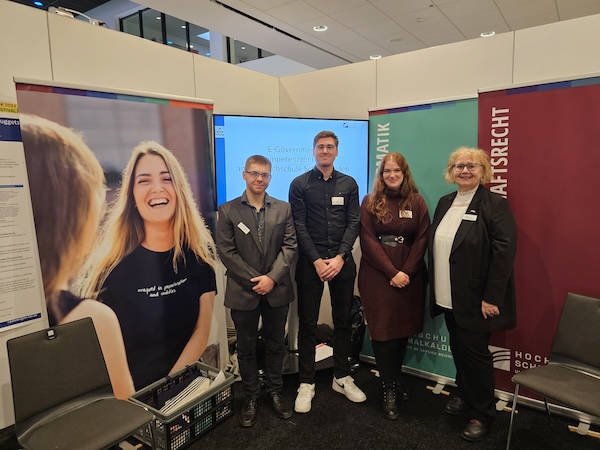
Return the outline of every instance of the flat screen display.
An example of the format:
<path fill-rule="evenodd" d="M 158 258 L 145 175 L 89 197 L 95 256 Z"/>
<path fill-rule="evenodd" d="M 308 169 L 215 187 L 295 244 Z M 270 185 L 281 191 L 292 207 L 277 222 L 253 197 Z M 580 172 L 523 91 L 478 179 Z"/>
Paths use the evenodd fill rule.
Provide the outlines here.
<path fill-rule="evenodd" d="M 246 159 L 250 156 L 257 154 L 267 157 L 272 163 L 272 178 L 267 191 L 269 195 L 284 201 L 288 200 L 289 185 L 294 178 L 315 167 L 312 144 L 314 136 L 325 129 L 334 132 L 339 138 L 338 155 L 334 164 L 335 169 L 352 176 L 359 186 L 359 202 L 368 190 L 368 120 L 318 119 L 264 117 L 221 115 L 214 115 L 216 179 L 217 185 L 217 205 L 241 196 L 246 186 L 242 176 Z"/>

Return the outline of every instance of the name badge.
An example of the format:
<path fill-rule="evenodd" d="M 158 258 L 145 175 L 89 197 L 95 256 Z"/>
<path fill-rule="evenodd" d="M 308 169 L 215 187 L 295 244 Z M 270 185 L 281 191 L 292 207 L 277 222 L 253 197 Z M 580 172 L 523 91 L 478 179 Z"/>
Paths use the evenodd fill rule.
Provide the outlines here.
<path fill-rule="evenodd" d="M 244 234 L 248 234 L 250 231 L 250 230 L 243 222 L 239 222 L 237 226 Z"/>
<path fill-rule="evenodd" d="M 477 215 L 475 214 L 464 214 L 463 219 L 463 220 L 472 221 L 476 221 L 477 219 Z"/>
<path fill-rule="evenodd" d="M 344 197 L 332 197 L 332 205 L 337 206 L 343 206 L 344 204 Z"/>
<path fill-rule="evenodd" d="M 402 218 L 412 218 L 412 210 L 400 210 L 399 213 L 399 217 Z"/>

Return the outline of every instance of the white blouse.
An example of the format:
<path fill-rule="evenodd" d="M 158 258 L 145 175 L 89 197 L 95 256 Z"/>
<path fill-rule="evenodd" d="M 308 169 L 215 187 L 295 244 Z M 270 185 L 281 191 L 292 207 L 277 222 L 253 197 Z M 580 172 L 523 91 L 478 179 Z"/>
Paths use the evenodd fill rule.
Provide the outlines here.
<path fill-rule="evenodd" d="M 435 256 L 434 261 L 434 284 L 436 303 L 439 306 L 446 309 L 452 309 L 452 301 L 450 275 L 450 256 L 455 236 L 470 203 L 477 189 L 464 192 L 458 192 L 451 206 L 443 217 L 438 226 L 434 236 L 433 251 Z"/>

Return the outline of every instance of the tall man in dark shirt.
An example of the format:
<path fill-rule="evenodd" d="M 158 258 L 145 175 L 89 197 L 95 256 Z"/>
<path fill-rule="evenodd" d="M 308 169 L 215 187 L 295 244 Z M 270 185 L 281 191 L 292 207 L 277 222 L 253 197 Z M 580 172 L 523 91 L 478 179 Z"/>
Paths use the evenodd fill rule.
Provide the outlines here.
<path fill-rule="evenodd" d="M 295 412 L 309 413 L 314 394 L 316 330 L 324 282 L 328 282 L 331 298 L 333 322 L 334 374 L 332 388 L 354 402 L 366 401 L 366 395 L 355 385 L 350 373 L 349 357 L 351 348 L 351 310 L 356 272 L 356 267 L 351 251 L 359 232 L 360 212 L 357 183 L 353 178 L 335 170 L 333 164 L 338 154 L 338 138 L 332 131 L 322 131 L 315 136 L 313 143 L 313 152 L 316 162 L 315 168 L 295 178 L 290 185 L 289 197 L 298 239 L 299 255 L 296 273 L 298 296 L 299 330 L 298 336 L 299 354 L 299 375 L 300 385 L 295 403 Z"/>

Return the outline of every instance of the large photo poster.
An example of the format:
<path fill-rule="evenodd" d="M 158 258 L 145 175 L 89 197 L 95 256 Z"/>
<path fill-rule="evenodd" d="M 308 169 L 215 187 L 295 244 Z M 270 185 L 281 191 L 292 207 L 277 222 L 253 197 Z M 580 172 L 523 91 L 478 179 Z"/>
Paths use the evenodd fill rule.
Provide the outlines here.
<path fill-rule="evenodd" d="M 227 351 L 224 309 L 215 306 L 216 282 L 216 254 L 210 231 L 214 227 L 216 211 L 212 141 L 212 104 L 206 101 L 162 98 L 134 93 L 112 93 L 91 89 L 16 83 L 19 113 L 49 324 L 53 325 L 88 316 L 94 320 L 116 396 L 123 398 L 161 378 L 177 371 L 199 359 L 212 366 L 220 366 L 220 352 Z"/>
<path fill-rule="evenodd" d="M 460 100 L 371 111 L 369 121 L 369 186 L 372 186 L 376 170 L 382 158 L 389 152 L 400 152 L 406 159 L 420 194 L 424 197 L 431 217 L 440 197 L 453 191 L 455 187 L 445 183 L 443 175 L 450 153 L 460 146 L 476 146 L 477 134 L 477 99 Z M 404 367 L 423 373 L 427 376 L 442 377 L 453 380 L 455 376 L 455 369 L 448 340 L 448 332 L 442 315 L 432 319 L 426 307 L 422 333 L 409 338 Z M 367 338 L 363 350 L 363 356 L 373 355 Z"/>
<path fill-rule="evenodd" d="M 508 198 L 518 226 L 518 240 L 515 270 L 517 301 L 517 328 L 507 332 L 493 334 L 492 343 L 505 353 L 505 369 L 496 373 L 497 388 L 511 392 L 514 388 L 511 379 L 513 373 L 547 363 L 553 338 L 567 293 L 571 292 L 594 297 L 600 296 L 600 252 L 600 236 L 597 230 L 600 214 L 595 195 L 600 189 L 600 180 L 597 169 L 600 165 L 600 152 L 596 149 L 600 138 L 600 77 L 484 92 L 479 95 L 479 146 L 490 153 L 494 176 L 488 188 Z"/>

